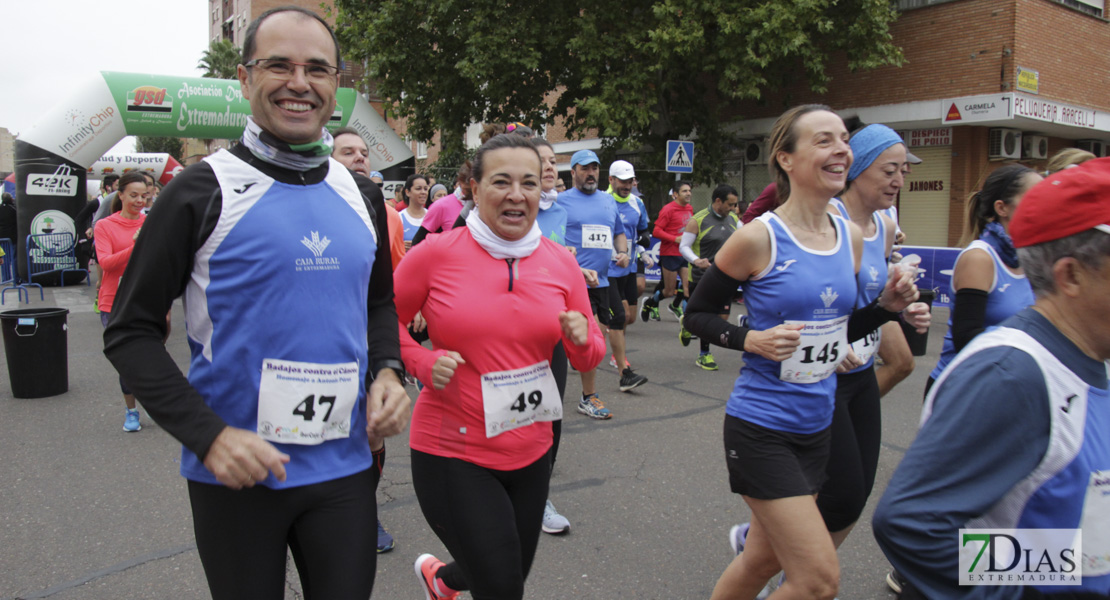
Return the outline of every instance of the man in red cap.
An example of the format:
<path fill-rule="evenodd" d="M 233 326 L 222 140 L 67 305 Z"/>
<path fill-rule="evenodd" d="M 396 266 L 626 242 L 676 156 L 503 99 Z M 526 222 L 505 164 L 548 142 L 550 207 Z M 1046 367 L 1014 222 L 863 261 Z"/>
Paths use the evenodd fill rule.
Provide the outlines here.
<path fill-rule="evenodd" d="M 1110 405 L 1106 362 L 1110 354 L 1110 158 L 1094 160 L 1058 173 L 1035 186 L 1024 197 L 1010 225 L 1010 233 L 1036 297 L 1035 304 L 972 340 L 938 379 L 927 397 L 920 432 L 896 471 L 873 517 L 874 534 L 887 557 L 910 584 L 900 598 L 1106 598 L 1110 596 Z"/>

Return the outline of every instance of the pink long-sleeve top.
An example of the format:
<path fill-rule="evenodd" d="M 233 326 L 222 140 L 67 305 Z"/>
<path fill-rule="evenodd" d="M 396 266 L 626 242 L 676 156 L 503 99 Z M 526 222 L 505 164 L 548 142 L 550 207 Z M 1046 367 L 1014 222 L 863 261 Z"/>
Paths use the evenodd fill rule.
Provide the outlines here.
<path fill-rule="evenodd" d="M 135 243 L 134 236 L 145 220 L 145 214 L 134 220 L 123 218 L 120 213 L 116 213 L 97 222 L 94 229 L 94 235 L 97 260 L 103 271 L 103 277 L 100 287 L 98 299 L 98 306 L 101 312 L 110 312 L 118 289 L 120 280 L 128 263 Z"/>
<path fill-rule="evenodd" d="M 453 229 L 456 220 L 460 214 L 464 205 L 462 200 L 453 193 L 440 198 L 429 207 L 421 226 L 430 233 L 436 233 L 442 228 L 443 232 L 447 232 Z"/>
<path fill-rule="evenodd" d="M 490 469 L 511 470 L 529 466 L 547 452 L 552 443 L 551 422 L 538 422 L 487 438 L 480 375 L 527 367 L 551 358 L 556 343 L 563 341 L 569 361 L 579 372 L 596 368 L 605 353 L 605 341 L 592 314 L 587 292 L 579 267 L 565 248 L 545 238 L 531 255 L 511 262 L 493 258 L 472 238 L 468 228 L 458 228 L 427 240 L 410 250 L 395 273 L 395 298 L 401 331 L 402 355 L 407 369 L 426 384 L 415 405 L 410 428 L 410 447 L 441 457 L 458 458 Z M 431 384 L 433 362 L 449 350 L 458 352 L 465 361 L 444 390 L 435 390 Z M 588 342 L 580 347 L 563 336 L 558 314 L 577 310 L 589 319 Z M 418 345 L 404 329 L 418 310 L 424 315 L 434 351 Z"/>

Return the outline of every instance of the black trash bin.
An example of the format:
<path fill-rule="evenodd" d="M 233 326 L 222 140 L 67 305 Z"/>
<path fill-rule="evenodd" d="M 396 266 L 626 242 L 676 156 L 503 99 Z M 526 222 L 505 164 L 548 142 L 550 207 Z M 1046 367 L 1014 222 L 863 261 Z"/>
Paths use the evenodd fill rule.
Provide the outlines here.
<path fill-rule="evenodd" d="M 928 330 L 924 333 L 919 333 L 913 328 L 903 321 L 901 326 L 913 356 L 924 356 L 927 351 L 927 345 L 929 334 Z M 931 289 L 919 289 L 920 296 L 918 301 L 928 304 L 930 308 L 935 297 L 935 292 Z"/>
<path fill-rule="evenodd" d="M 68 391 L 68 365 L 67 316 L 70 310 L 63 308 L 36 308 L 11 310 L 0 313 L 0 318 L 12 392 L 16 398 L 40 398 L 62 394 Z"/>

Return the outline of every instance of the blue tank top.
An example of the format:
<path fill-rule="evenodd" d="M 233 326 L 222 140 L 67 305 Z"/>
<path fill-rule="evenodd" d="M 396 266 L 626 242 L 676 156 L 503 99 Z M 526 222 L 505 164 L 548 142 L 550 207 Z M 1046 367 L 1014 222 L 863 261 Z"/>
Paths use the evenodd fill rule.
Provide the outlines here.
<path fill-rule="evenodd" d="M 212 410 L 231 426 L 266 435 L 267 421 L 259 415 L 262 386 L 268 386 L 269 407 L 293 400 L 284 412 L 276 436 L 305 432 L 322 421 L 343 437 L 311 443 L 274 443 L 277 449 L 291 456 L 286 481 L 280 483 L 271 475 L 260 484 L 272 488 L 287 488 L 328 481 L 363 471 L 373 465 L 366 432 L 367 310 L 368 288 L 378 242 L 373 220 L 350 172 L 333 159 L 324 182 L 303 186 L 279 183 L 224 150 L 205 159 L 221 184 L 222 204 L 217 226 L 196 253 L 191 278 L 185 293 L 186 323 L 191 356 L 188 379 Z M 219 484 L 195 454 L 183 448 L 181 472 L 190 481 Z M 331 411 L 345 403 L 329 395 L 340 384 L 344 396 L 352 391 L 350 378 L 357 376 L 354 404 L 348 415 Z M 279 361 L 308 364 L 297 374 L 268 367 Z M 302 401 L 320 387 L 319 403 Z"/>
<path fill-rule="evenodd" d="M 412 241 L 412 240 L 422 224 L 423 218 L 416 220 L 407 213 L 407 210 L 402 210 L 398 212 L 401 218 L 403 227 L 403 237 L 404 241 Z"/>
<path fill-rule="evenodd" d="M 880 295 L 886 283 L 888 273 L 887 269 L 888 259 L 886 243 L 886 225 L 882 218 L 883 210 L 872 214 L 876 227 L 874 235 L 865 238 L 859 273 L 857 274 L 858 292 L 855 308 L 860 308 L 868 305 Z M 854 373 L 864 371 L 872 367 L 877 350 L 881 340 L 881 330 L 877 329 L 851 344 L 856 356 L 866 358 L 863 365 L 847 373 Z M 845 219 L 851 220 L 847 208 L 840 199 L 834 198 L 831 203 Z"/>
<path fill-rule="evenodd" d="M 771 244 L 771 259 L 764 270 L 743 284 L 749 326 L 756 330 L 766 330 L 788 321 L 831 322 L 851 314 L 857 298 L 857 287 L 852 246 L 847 221 L 830 214 L 837 237 L 835 247 L 827 251 L 817 251 L 802 247 L 775 213 L 769 211 L 757 219 L 767 227 Z M 815 433 L 828 427 L 832 421 L 836 378 L 831 376 L 814 383 L 796 383 L 781 380 L 782 364 L 752 353 L 744 352 L 744 363 L 725 410 L 728 414 L 770 429 L 801 434 Z M 810 348 L 808 352 L 824 361 L 840 362 L 846 347 Z M 804 342 L 795 355 L 808 351 Z"/>
<path fill-rule="evenodd" d="M 620 268 L 615 261 L 611 261 L 608 268 L 608 277 L 623 277 L 636 271 L 636 253 L 635 248 L 638 237 L 637 233 L 645 214 L 640 210 L 639 199 L 631 195 L 625 200 L 619 200 L 613 195 L 618 211 L 622 226 L 628 242 L 628 254 L 630 258 L 629 265 Z"/>
<path fill-rule="evenodd" d="M 1031 287 L 1025 275 L 1014 275 L 1002 262 L 1000 258 L 989 244 L 980 240 L 975 240 L 961 252 L 956 261 L 957 266 L 962 255 L 972 249 L 986 250 L 995 264 L 995 278 L 989 290 L 984 325 L 988 328 L 996 326 L 1023 309 L 1034 304 L 1035 298 Z M 941 354 L 937 364 L 929 376 L 935 380 L 956 355 L 952 334 L 952 319 L 950 315 Z M 955 288 L 949 288 L 954 299 L 956 292 Z"/>
<path fill-rule="evenodd" d="M 551 207 L 546 210 L 540 209 L 537 214 L 536 221 L 539 225 L 542 236 L 547 238 L 561 245 L 566 246 L 566 240 L 567 211 L 556 201 Z"/>
<path fill-rule="evenodd" d="M 1047 593 L 1066 591 L 1095 591 L 1104 594 L 1110 592 L 1110 542 L 1106 536 L 1108 517 L 1107 491 L 1110 487 L 1110 397 L 1106 389 L 1091 386 L 1028 332 L 1003 325 L 976 337 L 953 361 L 954 367 L 968 361 L 979 351 L 1000 347 L 1015 348 L 1028 354 L 1037 362 L 1048 400 L 1048 409 L 1042 417 L 1050 423 L 1048 444 L 1038 467 L 980 515 L 967 521 L 965 528 L 1045 529 L 1081 529 L 1084 534 L 1082 553 L 1083 570 L 1082 587 L 1038 584 L 1037 588 Z M 923 423 L 931 414 L 936 393 L 948 375 L 957 370 L 948 371 L 938 379 L 926 400 L 923 415 Z M 1021 322 L 1016 320 L 1008 322 L 1021 328 Z M 1006 426 L 1017 427 L 1021 424 L 1010 422 Z"/>

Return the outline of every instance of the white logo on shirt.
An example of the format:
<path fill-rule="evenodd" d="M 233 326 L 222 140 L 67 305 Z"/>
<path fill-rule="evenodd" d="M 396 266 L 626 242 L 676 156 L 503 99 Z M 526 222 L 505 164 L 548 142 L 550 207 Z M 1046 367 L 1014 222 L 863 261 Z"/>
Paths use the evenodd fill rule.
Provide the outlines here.
<path fill-rule="evenodd" d="M 824 292 L 822 292 L 820 296 L 823 302 L 825 307 L 828 308 L 836 301 L 839 296 L 831 287 L 826 287 Z"/>
<path fill-rule="evenodd" d="M 870 266 L 869 269 L 869 274 L 871 278 L 872 282 L 878 281 L 877 280 L 879 273 L 879 272 L 874 266 Z"/>
<path fill-rule="evenodd" d="M 296 258 L 294 262 L 296 271 L 300 272 L 309 271 L 331 271 L 340 269 L 340 260 L 336 257 L 324 257 L 323 254 L 332 241 L 325 236 L 321 238 L 318 231 L 311 231 L 311 240 L 308 237 L 302 238 L 301 243 L 315 254 L 315 258 Z"/>
<path fill-rule="evenodd" d="M 1001 293 L 1005 292 L 1007 288 L 1011 285 L 1010 283 L 1006 283 L 1000 287 L 998 291 Z"/>
<path fill-rule="evenodd" d="M 784 271 L 792 264 L 797 261 L 795 259 L 790 259 L 779 265 L 774 268 L 778 271 Z"/>
<path fill-rule="evenodd" d="M 321 239 L 318 232 L 314 231 L 311 234 L 312 239 L 310 240 L 306 237 L 301 240 L 302 245 L 303 244 L 313 252 L 316 257 L 321 257 L 329 244 L 332 242 L 326 237 Z"/>

